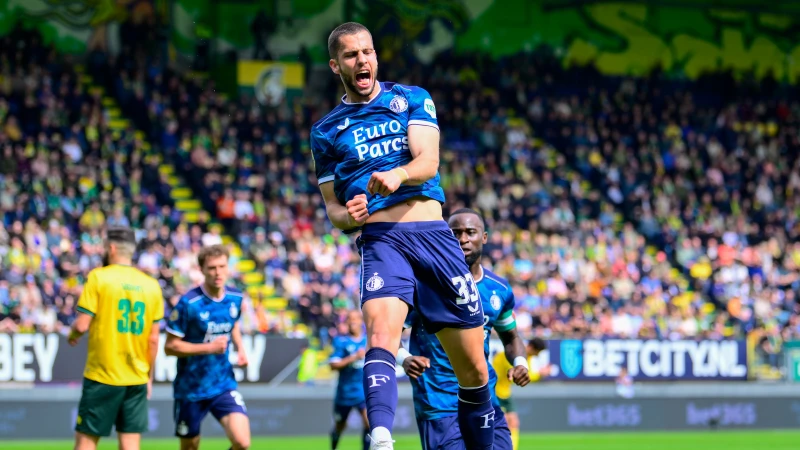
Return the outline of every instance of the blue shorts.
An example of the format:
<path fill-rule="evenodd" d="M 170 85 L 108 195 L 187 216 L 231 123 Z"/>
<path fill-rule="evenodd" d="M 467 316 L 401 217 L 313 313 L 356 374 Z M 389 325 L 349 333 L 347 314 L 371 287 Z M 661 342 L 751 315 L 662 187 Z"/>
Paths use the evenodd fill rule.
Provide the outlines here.
<path fill-rule="evenodd" d="M 478 290 L 459 244 L 446 222 L 439 220 L 423 222 L 383 222 L 366 224 L 357 242 L 362 258 L 361 304 L 373 298 L 397 297 L 406 302 L 418 312 L 427 331 L 434 334 L 444 328 L 474 328 L 483 325 L 483 309 Z"/>
<path fill-rule="evenodd" d="M 338 404 L 334 403 L 334 410 L 333 408 L 335 422 L 341 422 L 346 421 L 352 409 L 354 408 L 360 411 L 366 410 L 366 402 L 362 402 L 356 405 Z"/>
<path fill-rule="evenodd" d="M 461 434 L 457 416 L 449 416 L 440 419 L 432 420 L 418 420 L 417 422 L 423 449 L 426 450 L 467 450 Z M 494 450 L 513 450 L 513 446 L 511 438 L 510 430 L 502 410 L 496 407 L 495 409 L 494 436 Z"/>
<path fill-rule="evenodd" d="M 243 400 L 241 394 L 235 391 L 227 391 L 214 397 L 197 401 L 175 399 L 174 405 L 175 435 L 182 438 L 192 438 L 200 435 L 201 424 L 205 417 L 210 412 L 219 421 L 224 417 L 232 413 L 241 413 L 246 415 L 246 408 Z"/>

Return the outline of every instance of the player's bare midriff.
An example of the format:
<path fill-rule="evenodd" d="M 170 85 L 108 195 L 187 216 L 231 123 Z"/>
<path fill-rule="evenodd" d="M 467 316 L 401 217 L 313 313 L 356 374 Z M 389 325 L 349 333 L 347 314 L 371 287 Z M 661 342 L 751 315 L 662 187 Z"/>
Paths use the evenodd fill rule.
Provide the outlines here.
<path fill-rule="evenodd" d="M 421 196 L 419 197 L 413 197 L 402 202 L 372 213 L 367 220 L 367 223 L 382 222 L 414 222 L 443 220 L 442 208 L 440 203 L 436 200 Z"/>

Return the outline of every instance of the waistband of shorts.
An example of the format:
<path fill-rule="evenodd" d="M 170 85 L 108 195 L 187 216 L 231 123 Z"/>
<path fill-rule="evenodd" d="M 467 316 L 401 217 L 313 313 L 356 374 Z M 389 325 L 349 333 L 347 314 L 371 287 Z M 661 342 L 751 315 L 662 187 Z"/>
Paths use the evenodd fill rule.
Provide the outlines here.
<path fill-rule="evenodd" d="M 445 230 L 450 231 L 448 224 L 443 220 L 435 220 L 433 221 L 407 222 L 374 222 L 363 225 L 362 234 L 367 235 L 389 232 L 415 232 L 436 231 Z"/>

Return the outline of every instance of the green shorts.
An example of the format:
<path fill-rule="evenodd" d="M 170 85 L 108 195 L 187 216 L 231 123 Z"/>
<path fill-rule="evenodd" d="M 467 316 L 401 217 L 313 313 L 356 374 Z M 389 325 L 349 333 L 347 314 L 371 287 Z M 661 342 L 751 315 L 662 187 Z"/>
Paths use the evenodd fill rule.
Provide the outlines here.
<path fill-rule="evenodd" d="M 516 412 L 515 402 L 514 404 L 513 398 L 510 397 L 506 399 L 500 398 L 498 398 L 500 406 L 504 413 L 511 413 Z"/>
<path fill-rule="evenodd" d="M 81 398 L 78 408 L 75 431 L 89 435 L 104 437 L 109 436 L 113 425 L 118 433 L 145 433 L 148 429 L 148 412 L 147 385 L 123 386 L 116 386 L 108 385 L 84 378 Z"/>

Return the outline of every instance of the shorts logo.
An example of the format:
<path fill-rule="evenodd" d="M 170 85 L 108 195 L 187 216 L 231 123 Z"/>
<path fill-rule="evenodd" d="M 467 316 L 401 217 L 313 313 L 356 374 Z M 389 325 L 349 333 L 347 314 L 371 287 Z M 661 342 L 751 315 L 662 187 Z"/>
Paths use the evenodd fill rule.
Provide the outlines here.
<path fill-rule="evenodd" d="M 433 102 L 431 98 L 426 98 L 424 101 L 424 109 L 426 113 L 428 113 L 431 118 L 436 119 L 436 110 Z"/>
<path fill-rule="evenodd" d="M 576 340 L 565 340 L 560 342 L 560 364 L 562 372 L 569 378 L 574 378 L 581 373 L 582 365 L 582 341 Z"/>
<path fill-rule="evenodd" d="M 176 430 L 178 435 L 184 436 L 188 434 L 189 430 L 188 426 L 185 421 L 181 421 L 178 425 Z"/>
<path fill-rule="evenodd" d="M 238 310 L 235 304 L 233 303 L 231 303 L 230 310 L 230 314 L 231 318 L 236 318 L 238 314 Z"/>
<path fill-rule="evenodd" d="M 366 290 L 371 292 L 376 291 L 380 289 L 384 286 L 384 280 L 379 276 L 376 271 L 373 276 L 368 279 L 365 286 Z"/>
<path fill-rule="evenodd" d="M 391 101 L 389 106 L 392 111 L 396 113 L 401 113 L 407 110 L 408 106 L 407 100 L 403 96 L 396 95 Z"/>
<path fill-rule="evenodd" d="M 500 309 L 501 305 L 500 297 L 496 294 L 496 291 L 493 291 L 493 295 L 490 298 L 490 303 L 493 309 L 498 310 Z"/>

